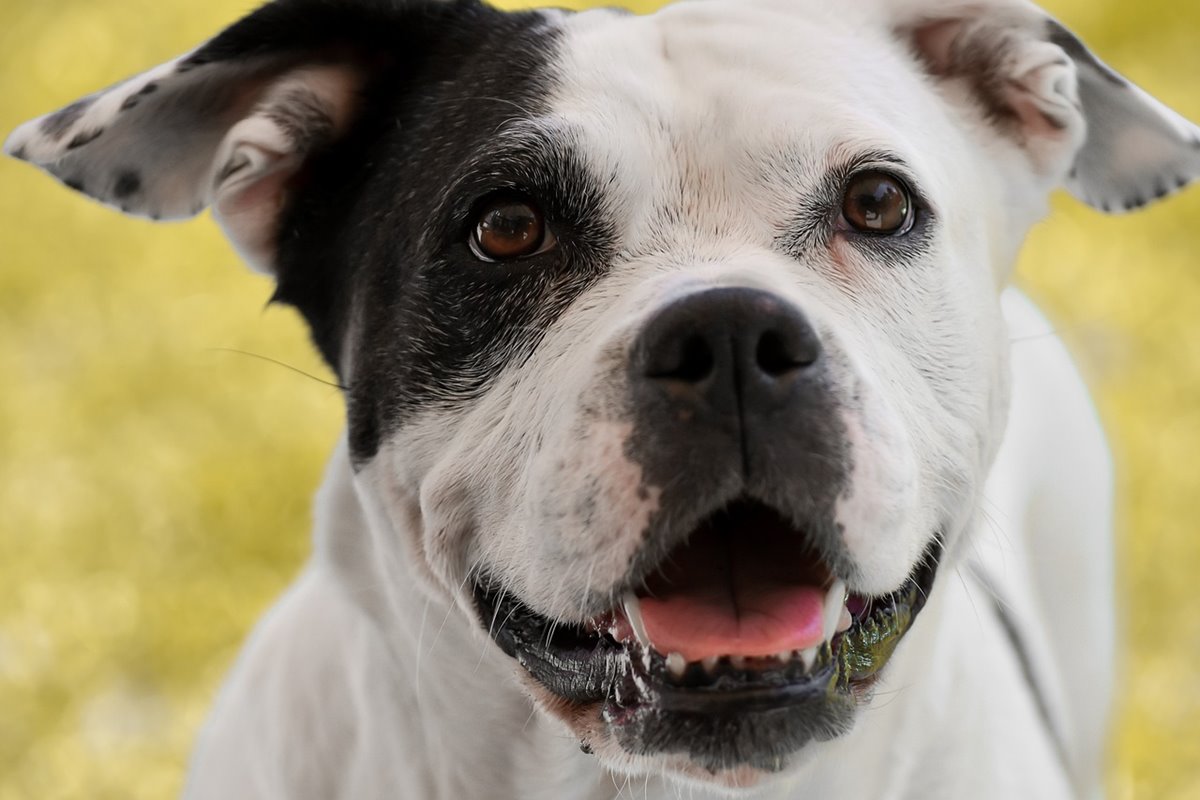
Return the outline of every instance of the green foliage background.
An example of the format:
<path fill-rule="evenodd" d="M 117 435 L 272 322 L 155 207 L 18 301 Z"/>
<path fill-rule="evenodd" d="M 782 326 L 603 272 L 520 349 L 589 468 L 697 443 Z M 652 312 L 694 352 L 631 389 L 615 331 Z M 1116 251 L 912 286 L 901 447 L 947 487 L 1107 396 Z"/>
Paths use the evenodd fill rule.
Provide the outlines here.
<path fill-rule="evenodd" d="M 126 219 L 71 195 L 24 165 L 0 164 L 0 798 L 166 798 L 178 792 L 188 750 L 218 683 L 251 624 L 289 580 L 308 553 L 309 499 L 342 421 L 337 390 L 234 350 L 261 354 L 326 377 L 292 312 L 264 307 L 271 286 L 242 268 L 209 220 L 161 227 Z M 1060 197 L 1053 223 L 1036 231 L 1024 258 L 1021 278 L 1056 316 L 1094 386 L 1120 462 L 1120 578 L 1124 631 L 1120 716 L 1114 730 L 1110 777 L 1114 798 L 1200 799 L 1200 627 L 1195 587 L 1200 570 L 1200 473 L 1195 464 L 1200 445 L 1200 192 L 1199 188 L 1159 208 L 1130 218 L 1108 219 Z M 0 0 L 0 130 L 47 111 L 190 48 L 249 9 L 249 0 L 57 0 L 51 4 Z M 1193 119 L 1200 119 L 1200 4 L 1152 0 L 1047 0 L 1047 5 L 1112 64 Z"/>

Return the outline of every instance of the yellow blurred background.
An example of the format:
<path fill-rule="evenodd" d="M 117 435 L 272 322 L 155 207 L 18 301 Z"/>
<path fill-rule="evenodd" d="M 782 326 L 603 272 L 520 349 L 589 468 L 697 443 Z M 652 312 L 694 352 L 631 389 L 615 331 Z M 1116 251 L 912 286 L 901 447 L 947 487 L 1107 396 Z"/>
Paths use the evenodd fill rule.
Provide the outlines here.
<path fill-rule="evenodd" d="M 23 164 L 0 162 L 0 745 L 0 800 L 76 798 L 168 798 L 179 791 L 188 750 L 222 676 L 252 623 L 292 577 L 309 551 L 309 502 L 343 416 L 336 389 L 234 350 L 263 355 L 328 378 L 294 313 L 265 306 L 271 285 L 244 269 L 208 219 L 166 227 L 126 219 L 73 195 Z M 1133 217 L 1109 219 L 1059 197 L 1052 222 L 1037 229 L 1022 262 L 1021 279 L 1054 315 L 1094 387 L 1118 457 L 1120 488 L 1119 566 L 1124 638 L 1119 718 L 1114 729 L 1109 781 L 1114 798 L 1200 799 L 1200 617 L 1195 588 L 1200 572 L 1200 404 L 1200 186 L 1167 204 Z M 0 0 L 0 132 L 189 49 L 250 9 L 252 0 L 59 0 L 49 3 Z M 1167 0 L 1047 0 L 1046 5 L 1114 66 L 1192 119 L 1200 120 L 1200 4 Z"/>

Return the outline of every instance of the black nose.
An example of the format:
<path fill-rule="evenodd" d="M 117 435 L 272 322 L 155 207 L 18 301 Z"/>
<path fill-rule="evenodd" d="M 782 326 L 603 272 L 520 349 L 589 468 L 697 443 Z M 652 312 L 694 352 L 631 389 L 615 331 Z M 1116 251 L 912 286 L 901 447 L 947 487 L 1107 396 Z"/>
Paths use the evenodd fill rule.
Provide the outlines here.
<path fill-rule="evenodd" d="M 798 386 L 813 381 L 821 354 L 820 340 L 802 312 L 776 294 L 749 288 L 717 288 L 692 294 L 667 306 L 648 323 L 634 346 L 634 372 L 669 395 L 675 402 L 704 406 L 720 415 L 737 414 L 747 416 L 774 410 L 790 401 Z"/>

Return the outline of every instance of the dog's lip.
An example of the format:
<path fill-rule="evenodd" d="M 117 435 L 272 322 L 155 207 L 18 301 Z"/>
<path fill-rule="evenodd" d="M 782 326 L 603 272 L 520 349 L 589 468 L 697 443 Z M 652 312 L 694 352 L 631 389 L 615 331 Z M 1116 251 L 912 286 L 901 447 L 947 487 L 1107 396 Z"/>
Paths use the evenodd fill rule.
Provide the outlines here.
<path fill-rule="evenodd" d="M 575 705 L 604 704 L 609 721 L 618 724 L 623 712 L 645 707 L 687 714 L 750 714 L 814 702 L 813 698 L 833 694 L 860 697 L 866 694 L 924 604 L 933 583 L 941 553 L 941 537 L 936 537 L 902 589 L 884 597 L 851 596 L 846 599 L 853 612 L 850 627 L 842 626 L 803 659 L 796 652 L 791 659 L 740 658 L 735 655 L 682 664 L 670 653 L 659 653 L 635 632 L 619 602 L 606 613 L 577 624 L 554 621 L 535 612 L 518 598 L 499 591 L 485 578 L 475 583 L 475 600 L 483 623 L 502 650 L 517 660 L 538 683 L 562 700 Z"/>

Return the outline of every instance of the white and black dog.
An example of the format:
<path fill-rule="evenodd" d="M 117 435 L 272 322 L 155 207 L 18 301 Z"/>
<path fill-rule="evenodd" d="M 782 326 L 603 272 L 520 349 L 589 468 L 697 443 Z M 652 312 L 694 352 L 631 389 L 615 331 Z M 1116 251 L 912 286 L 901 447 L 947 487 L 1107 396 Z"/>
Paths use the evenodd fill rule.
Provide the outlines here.
<path fill-rule="evenodd" d="M 616 11 L 506 13 L 469 0 L 276 0 L 189 54 L 18 129 L 6 149 L 100 201 L 155 220 L 191 216 L 208 207 L 248 261 L 277 278 L 276 300 L 297 307 L 344 388 L 349 427 L 319 496 L 315 554 L 308 569 L 251 638 L 193 758 L 190 798 L 513 798 L 710 797 L 992 799 L 1099 797 L 1113 658 L 1109 457 L 1087 395 L 1060 343 L 1048 336 L 1010 352 L 1010 338 L 1049 330 L 1035 308 L 1005 287 L 1020 243 L 1058 185 L 1106 212 L 1128 210 L 1169 194 L 1200 175 L 1200 132 L 1102 64 L 1066 29 L 1023 0 L 693 0 L 643 18 Z"/>

